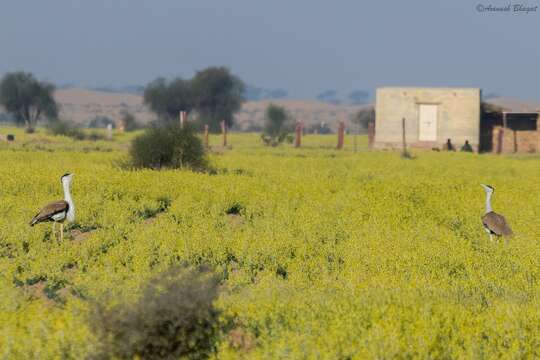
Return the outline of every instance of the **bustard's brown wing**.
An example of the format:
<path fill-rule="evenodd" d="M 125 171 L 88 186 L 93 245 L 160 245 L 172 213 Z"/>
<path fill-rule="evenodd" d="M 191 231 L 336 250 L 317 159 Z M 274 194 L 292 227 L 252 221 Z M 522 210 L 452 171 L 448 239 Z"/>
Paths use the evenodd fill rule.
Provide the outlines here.
<path fill-rule="evenodd" d="M 40 210 L 40 212 L 34 216 L 34 218 L 30 221 L 30 225 L 32 226 L 40 222 L 50 220 L 55 215 L 63 212 L 67 212 L 69 208 L 69 204 L 63 200 L 58 200 L 60 201 L 55 201 L 48 204 Z"/>
<path fill-rule="evenodd" d="M 504 216 L 498 214 L 494 212 L 490 212 L 485 214 L 482 218 L 482 222 L 486 228 L 496 235 L 501 236 L 511 236 L 513 233 Z"/>

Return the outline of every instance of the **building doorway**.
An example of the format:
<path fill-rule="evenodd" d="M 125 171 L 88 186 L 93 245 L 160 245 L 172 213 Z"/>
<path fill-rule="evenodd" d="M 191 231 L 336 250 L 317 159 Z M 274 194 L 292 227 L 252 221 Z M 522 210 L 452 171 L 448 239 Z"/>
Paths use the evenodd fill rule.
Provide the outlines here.
<path fill-rule="evenodd" d="M 419 141 L 437 141 L 437 123 L 438 105 L 432 104 L 419 104 Z"/>

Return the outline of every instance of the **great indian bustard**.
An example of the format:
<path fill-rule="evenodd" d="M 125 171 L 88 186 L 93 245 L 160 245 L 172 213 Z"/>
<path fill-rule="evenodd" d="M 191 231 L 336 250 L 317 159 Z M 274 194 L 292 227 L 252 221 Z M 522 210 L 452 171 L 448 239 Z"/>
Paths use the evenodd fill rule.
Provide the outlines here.
<path fill-rule="evenodd" d="M 64 192 L 64 200 L 60 200 L 49 203 L 39 211 L 30 222 L 30 226 L 33 226 L 38 223 L 48 221 L 53 221 L 53 237 L 55 233 L 55 226 L 57 222 L 60 223 L 60 238 L 62 242 L 63 240 L 64 221 L 73 222 L 75 217 L 75 207 L 70 193 L 71 183 L 74 175 L 68 173 L 60 177 Z"/>
<path fill-rule="evenodd" d="M 513 233 L 505 218 L 501 215 L 496 213 L 492 210 L 491 201 L 492 194 L 494 193 L 494 189 L 492 186 L 481 184 L 485 191 L 486 195 L 486 213 L 481 217 L 484 228 L 489 235 L 491 241 L 493 241 L 493 235 L 498 237 L 502 236 L 506 238 L 510 237 Z"/>

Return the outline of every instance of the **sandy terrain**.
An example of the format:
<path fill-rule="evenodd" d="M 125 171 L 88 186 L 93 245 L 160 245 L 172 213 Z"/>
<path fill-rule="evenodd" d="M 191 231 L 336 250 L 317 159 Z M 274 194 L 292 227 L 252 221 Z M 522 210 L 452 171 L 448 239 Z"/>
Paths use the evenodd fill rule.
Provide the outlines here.
<path fill-rule="evenodd" d="M 134 114 L 138 120 L 145 123 L 155 117 L 143 104 L 142 97 L 138 95 L 104 92 L 81 89 L 63 89 L 56 91 L 55 97 L 61 106 L 61 116 L 65 119 L 81 124 L 86 124 L 97 116 L 106 116 L 112 119 L 118 119 L 121 110 L 127 110 Z M 258 101 L 246 102 L 236 117 L 239 128 L 244 130 L 262 124 L 265 109 L 271 103 L 285 107 L 296 120 L 304 121 L 307 127 L 312 124 L 324 122 L 332 128 L 336 127 L 339 120 L 347 121 L 361 106 L 334 105 L 326 103 L 306 100 L 274 100 L 272 101 Z"/>

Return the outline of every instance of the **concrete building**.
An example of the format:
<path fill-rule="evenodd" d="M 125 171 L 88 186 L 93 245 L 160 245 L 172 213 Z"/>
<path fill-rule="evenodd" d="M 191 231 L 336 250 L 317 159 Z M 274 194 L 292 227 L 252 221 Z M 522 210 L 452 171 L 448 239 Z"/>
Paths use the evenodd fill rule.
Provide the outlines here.
<path fill-rule="evenodd" d="M 467 140 L 476 152 L 479 148 L 480 138 L 481 102 L 480 98 L 481 92 L 479 88 L 427 88 L 405 87 L 383 87 L 376 90 L 376 119 L 374 148 L 401 148 L 403 137 L 403 118 L 405 125 L 405 137 L 408 146 L 426 148 L 444 148 L 448 138 L 458 150 Z"/>
<path fill-rule="evenodd" d="M 481 102 L 481 90 L 477 88 L 438 88 L 382 87 L 376 91 L 376 117 L 373 146 L 377 148 L 401 148 L 403 143 L 403 123 L 407 146 L 432 149 L 445 149 L 448 138 L 457 150 L 467 141 L 475 151 L 503 153 L 524 152 L 540 152 L 540 107 L 511 99 L 499 98 Z"/>

